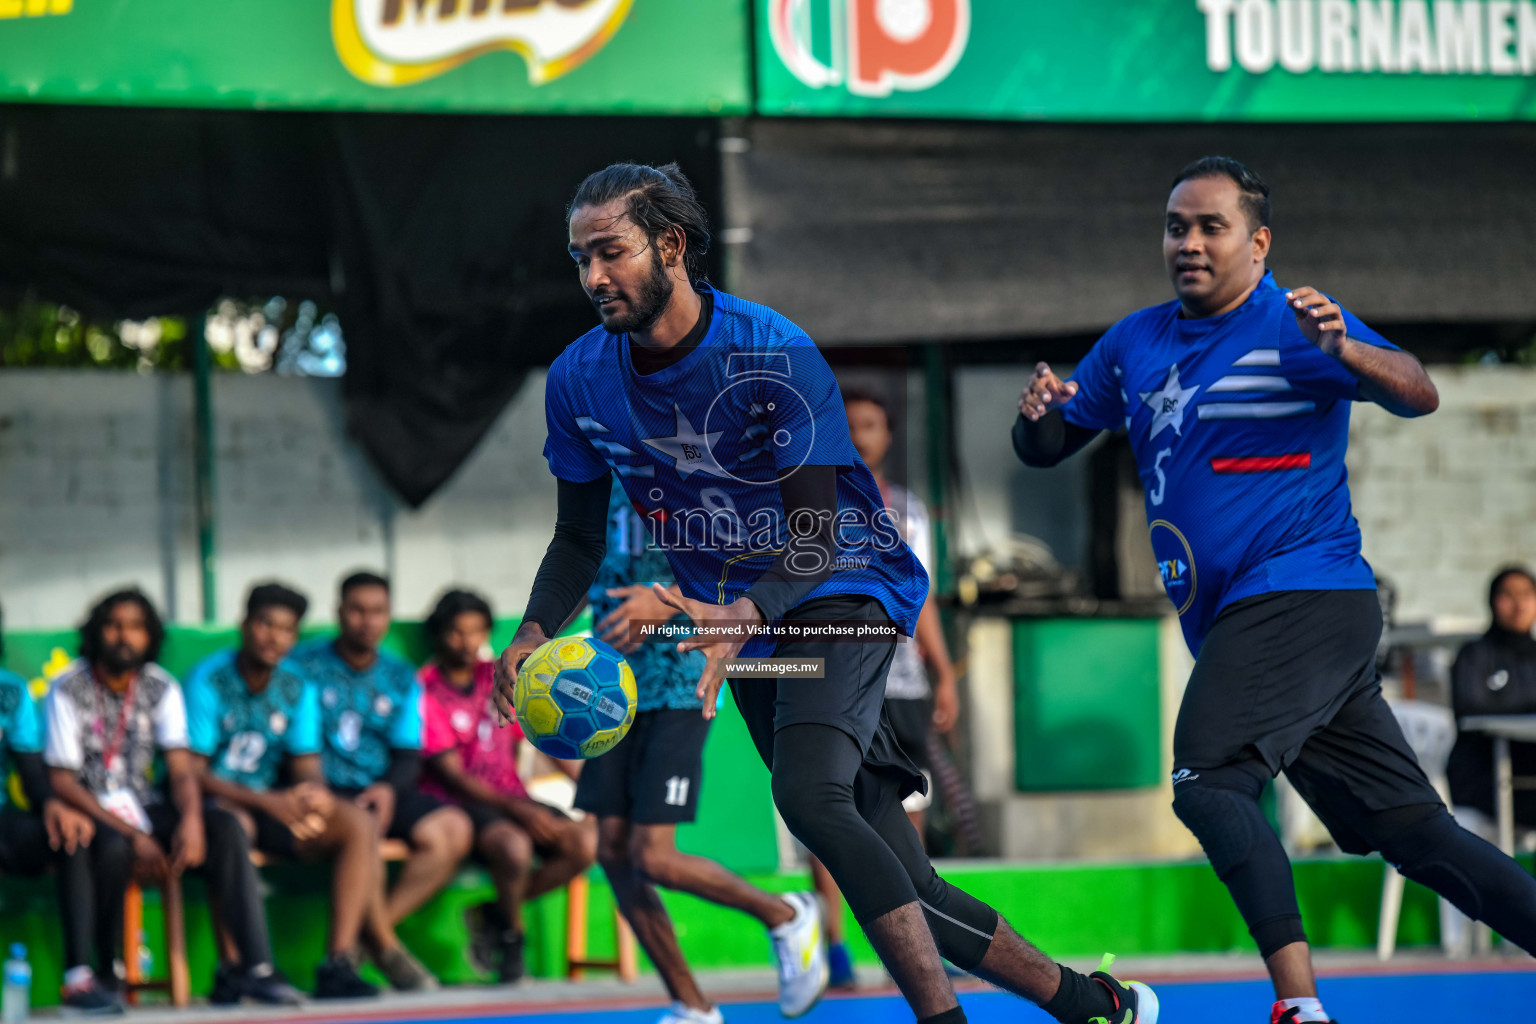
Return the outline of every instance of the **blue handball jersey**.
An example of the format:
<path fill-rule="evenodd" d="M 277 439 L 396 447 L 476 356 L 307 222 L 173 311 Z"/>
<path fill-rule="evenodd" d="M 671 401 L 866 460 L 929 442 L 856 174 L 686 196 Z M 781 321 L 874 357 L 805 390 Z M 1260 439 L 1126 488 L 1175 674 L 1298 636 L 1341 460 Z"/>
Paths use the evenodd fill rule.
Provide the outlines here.
<path fill-rule="evenodd" d="M 769 308 L 714 290 L 714 315 L 700 345 L 673 365 L 641 377 L 632 367 L 629 338 L 597 327 L 566 348 L 551 367 L 546 384 L 547 440 L 543 451 L 556 478 L 585 483 L 615 470 L 631 502 L 651 521 L 653 536 L 666 552 L 680 590 L 693 599 L 726 605 L 743 595 L 801 530 L 786 523 L 778 478 L 802 465 L 837 466 L 837 553 L 831 577 L 808 595 L 861 594 L 878 600 L 898 626 L 910 636 L 928 589 L 928 577 L 884 507 L 876 481 L 851 444 L 841 394 L 824 358 L 803 331 Z M 743 647 L 743 657 L 771 654 L 774 640 L 758 637 Z"/>
<path fill-rule="evenodd" d="M 670 584 L 675 581 L 666 555 L 650 542 L 649 532 L 616 478 L 610 498 L 605 556 L 589 594 L 594 626 L 622 603 L 620 598 L 608 596 L 607 589 L 652 583 Z M 703 706 L 695 691 L 706 661 L 703 651 L 677 652 L 675 641 L 646 643 L 625 657 L 634 673 L 638 690 L 637 711 L 648 711 L 661 709 L 696 710 Z M 672 620 L 686 626 L 687 616 L 679 615 Z"/>
<path fill-rule="evenodd" d="M 1244 305 L 1218 318 L 1184 319 L 1177 301 L 1145 309 L 1118 322 L 1098 342 L 1072 375 L 1080 391 L 1062 407 L 1066 420 L 1086 428 L 1128 429 L 1145 493 L 1150 536 L 1166 592 L 1177 609 L 1187 643 L 1196 654 L 1219 611 L 1240 598 L 1277 591 L 1375 589 L 1374 574 L 1361 555 L 1360 529 L 1352 514 L 1345 462 L 1351 401 L 1359 398 L 1359 380 L 1303 336 L 1279 286 L 1268 273 Z M 1347 332 L 1351 339 L 1389 349 L 1392 345 L 1346 311 Z"/>
<path fill-rule="evenodd" d="M 8 802 L 8 779 L 13 766 L 11 753 L 41 753 L 43 746 L 42 714 L 32 697 L 27 681 L 15 673 L 0 668 L 0 808 Z"/>
<path fill-rule="evenodd" d="M 286 660 L 276 668 L 263 692 L 253 695 L 237 668 L 235 648 L 213 654 L 195 666 L 185 686 L 190 746 L 193 751 L 209 758 L 214 775 L 260 792 L 275 787 L 284 757 L 312 755 L 320 752 L 319 702 L 316 690 Z"/>
<path fill-rule="evenodd" d="M 419 750 L 422 743 L 421 690 L 414 667 L 399 655 L 380 649 L 374 662 L 365 670 L 355 671 L 336 650 L 332 639 L 318 639 L 298 645 L 289 658 L 318 692 L 322 737 L 322 767 L 329 783 L 342 788 L 363 788 L 383 778 L 389 768 L 392 750 Z"/>

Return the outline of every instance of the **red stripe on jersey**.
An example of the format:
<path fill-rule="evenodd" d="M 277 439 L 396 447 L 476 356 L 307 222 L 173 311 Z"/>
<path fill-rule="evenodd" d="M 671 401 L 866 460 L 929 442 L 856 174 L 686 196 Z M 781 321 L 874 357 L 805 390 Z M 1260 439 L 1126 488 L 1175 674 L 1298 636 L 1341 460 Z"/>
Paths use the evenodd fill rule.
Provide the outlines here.
<path fill-rule="evenodd" d="M 1210 464 L 1213 471 L 1220 474 L 1235 473 L 1255 473 L 1294 469 L 1310 469 L 1311 453 L 1296 453 L 1278 456 L 1258 457 L 1212 458 Z"/>

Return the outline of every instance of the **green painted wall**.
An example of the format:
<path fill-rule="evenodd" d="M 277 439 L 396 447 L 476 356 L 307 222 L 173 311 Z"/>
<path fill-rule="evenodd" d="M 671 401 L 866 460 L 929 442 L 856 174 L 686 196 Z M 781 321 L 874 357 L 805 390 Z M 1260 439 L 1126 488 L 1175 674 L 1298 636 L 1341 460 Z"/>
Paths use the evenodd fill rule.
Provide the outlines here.
<path fill-rule="evenodd" d="M 1156 786 L 1160 780 L 1159 621 L 1152 619 L 1025 619 L 1013 623 L 1016 788 L 1024 793 L 1117 789 Z"/>

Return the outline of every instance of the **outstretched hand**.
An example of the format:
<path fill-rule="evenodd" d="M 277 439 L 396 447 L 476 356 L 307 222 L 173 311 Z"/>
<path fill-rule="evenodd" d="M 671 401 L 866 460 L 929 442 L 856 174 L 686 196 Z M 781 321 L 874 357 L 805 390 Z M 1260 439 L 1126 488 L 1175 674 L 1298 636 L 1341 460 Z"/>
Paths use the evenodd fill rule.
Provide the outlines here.
<path fill-rule="evenodd" d="M 1060 406 L 1070 400 L 1078 391 L 1078 384 L 1074 381 L 1062 381 L 1045 362 L 1039 362 L 1019 400 L 1019 412 L 1028 420 L 1035 422 L 1048 412 L 1051 405 Z"/>
<path fill-rule="evenodd" d="M 1346 337 L 1346 327 L 1341 307 L 1312 287 L 1302 287 L 1285 293 L 1298 325 L 1304 336 L 1321 350 L 1336 357 Z"/>
<path fill-rule="evenodd" d="M 658 584 L 653 584 L 653 592 L 657 598 L 670 607 L 687 615 L 695 628 L 704 631 L 704 635 L 694 636 L 677 644 L 678 652 L 701 651 L 705 653 L 707 661 L 695 694 L 703 703 L 702 713 L 705 719 L 715 718 L 717 697 L 724 680 L 724 665 L 738 655 L 752 635 L 753 627 L 764 624 L 762 613 L 750 599 L 742 597 L 725 606 L 709 604 L 673 593 Z M 720 635 L 719 630 L 728 630 L 727 635 Z"/>

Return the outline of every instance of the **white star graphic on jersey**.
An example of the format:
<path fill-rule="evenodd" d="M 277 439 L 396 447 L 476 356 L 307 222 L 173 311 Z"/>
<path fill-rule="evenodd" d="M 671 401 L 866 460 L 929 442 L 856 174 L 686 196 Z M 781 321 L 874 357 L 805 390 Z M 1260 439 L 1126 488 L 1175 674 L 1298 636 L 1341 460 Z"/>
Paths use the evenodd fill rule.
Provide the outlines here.
<path fill-rule="evenodd" d="M 718 466 L 713 455 L 712 446 L 725 431 L 718 431 L 707 434 L 699 434 L 681 410 L 675 403 L 675 435 L 642 439 L 642 443 L 658 452 L 671 457 L 679 475 L 685 478 L 698 471 L 715 476 L 727 475 Z"/>
<path fill-rule="evenodd" d="M 1153 409 L 1154 415 L 1149 435 L 1149 440 L 1156 437 L 1165 427 L 1171 426 L 1177 435 L 1182 436 L 1182 423 L 1185 411 L 1191 403 L 1200 386 L 1182 388 L 1179 380 L 1177 363 L 1170 368 L 1164 387 L 1159 391 L 1139 393 L 1142 401 Z"/>

